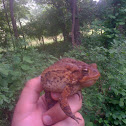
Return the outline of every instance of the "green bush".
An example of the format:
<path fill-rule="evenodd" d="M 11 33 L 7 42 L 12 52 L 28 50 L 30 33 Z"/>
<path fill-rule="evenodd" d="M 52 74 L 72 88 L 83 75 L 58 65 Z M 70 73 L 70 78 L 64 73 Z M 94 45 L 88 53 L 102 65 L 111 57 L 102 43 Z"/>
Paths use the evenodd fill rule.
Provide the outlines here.
<path fill-rule="evenodd" d="M 126 42 L 125 40 L 120 42 L 117 40 L 115 40 L 114 43 L 110 49 L 107 49 L 103 47 L 94 47 L 88 48 L 88 49 L 82 46 L 73 50 L 70 51 L 63 56 L 68 57 L 70 57 L 78 59 L 88 63 L 97 63 L 99 71 L 100 71 L 101 75 L 101 76 L 98 82 L 93 86 L 92 87 L 83 89 L 82 94 L 83 92 L 83 106 L 81 111 L 86 121 L 86 125 L 89 126 L 96 125 L 113 126 L 115 125 L 122 126 L 126 125 Z"/>
<path fill-rule="evenodd" d="M 93 126 L 97 125 L 106 126 L 115 126 L 113 125 L 124 126 L 126 123 L 126 67 L 126 41 L 121 41 L 115 40 L 115 41 L 111 48 L 107 49 L 101 46 L 91 46 L 85 47 L 84 45 L 72 50 L 68 52 L 66 49 L 61 51 L 55 46 L 51 51 L 52 45 L 46 50 L 47 47 L 45 46 L 42 52 L 41 48 L 36 49 L 34 48 L 28 48 L 27 50 L 11 52 L 5 53 L 0 55 L 0 115 L 1 119 L 0 121 L 0 125 L 7 126 L 10 122 L 13 110 L 14 107 L 22 88 L 24 87 L 24 83 L 31 78 L 40 75 L 42 71 L 58 59 L 53 56 L 49 54 L 52 54 L 58 57 L 65 52 L 64 57 L 71 57 L 76 59 L 81 60 L 87 63 L 97 63 L 101 76 L 95 85 L 89 88 L 82 89 L 83 99 L 83 106 L 81 112 L 84 118 L 85 118 L 86 126 Z M 90 43 L 94 43 L 92 39 Z M 63 42 L 59 47 L 62 47 Z M 56 50 L 57 53 L 55 53 L 55 48 Z M 89 41 L 91 40 L 86 39 Z M 68 44 L 64 45 L 65 46 Z"/>
<path fill-rule="evenodd" d="M 67 52 L 71 47 L 72 49 L 71 44 L 70 42 L 58 41 L 60 42 L 49 43 L 44 45 L 38 46 L 40 47 L 37 47 L 40 53 L 43 51 L 46 53 L 48 53 L 56 57 L 59 57 L 64 55 L 64 52 Z"/>
<path fill-rule="evenodd" d="M 39 53 L 37 49 L 32 48 L 31 49 L 23 50 L 25 51 L 8 52 L 3 55 L 1 53 L 0 58 L 0 115 L 1 119 L 3 122 L 3 126 L 5 124 L 4 122 L 6 122 L 5 120 L 6 118 L 10 120 L 9 121 L 11 120 L 12 111 L 14 107 L 22 88 L 24 87 L 24 83 L 31 78 L 32 78 L 41 74 L 41 73 L 45 68 L 54 63 L 57 59 L 53 56 L 46 53 L 45 52 L 40 54 Z M 2 126 L 2 123 L 1 124 Z"/>
<path fill-rule="evenodd" d="M 107 66 L 107 79 L 106 81 L 109 87 L 107 91 L 106 90 L 107 96 L 105 98 L 105 102 L 107 110 L 106 112 L 106 116 L 105 120 L 102 121 L 102 123 L 105 123 L 111 126 L 111 125 L 124 126 L 126 125 L 126 41 L 122 42 L 115 41 L 112 48 L 108 50 L 109 52 L 109 64 Z"/>

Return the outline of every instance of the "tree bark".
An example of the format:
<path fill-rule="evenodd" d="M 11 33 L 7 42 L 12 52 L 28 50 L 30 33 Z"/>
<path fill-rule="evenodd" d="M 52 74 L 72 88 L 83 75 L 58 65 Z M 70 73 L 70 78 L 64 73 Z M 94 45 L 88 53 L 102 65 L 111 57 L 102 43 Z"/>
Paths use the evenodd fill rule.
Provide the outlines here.
<path fill-rule="evenodd" d="M 67 29 L 65 24 L 64 24 L 60 27 L 62 28 L 62 32 L 64 40 L 64 42 L 71 41 L 71 39 L 69 35 L 69 31 Z"/>
<path fill-rule="evenodd" d="M 15 49 L 15 43 L 14 45 L 13 37 L 10 24 L 9 21 L 7 11 L 6 7 L 5 2 L 6 1 L 2 0 L 4 9 L 5 11 L 6 20 L 8 25 L 11 37 L 13 46 Z"/>
<path fill-rule="evenodd" d="M 54 36 L 53 39 L 53 41 L 57 43 L 57 36 Z"/>
<path fill-rule="evenodd" d="M 24 49 L 26 49 L 26 45 L 25 36 L 23 30 L 22 24 L 20 20 L 21 19 L 18 19 L 20 26 L 23 38 L 25 44 L 24 45 Z"/>
<path fill-rule="evenodd" d="M 81 44 L 80 35 L 80 28 L 79 24 L 78 11 L 77 4 L 77 0 L 70 0 L 69 2 L 70 4 L 72 16 L 72 32 L 71 30 L 72 37 L 72 41 L 73 47 L 77 45 L 80 45 Z"/>
<path fill-rule="evenodd" d="M 42 42 L 44 46 L 44 37 L 43 36 L 41 37 L 42 41 Z"/>
<path fill-rule="evenodd" d="M 64 43 L 65 42 L 69 41 L 69 32 L 68 34 L 67 30 L 63 30 L 62 32 L 63 32 Z"/>
<path fill-rule="evenodd" d="M 22 24 L 20 20 L 21 19 L 18 19 L 20 26 L 22 33 L 22 35 L 25 42 L 25 36 L 23 30 Z"/>
<path fill-rule="evenodd" d="M 75 12 L 76 12 L 75 8 L 76 10 L 75 5 L 76 0 L 73 0 L 72 4 L 71 2 L 72 6 L 72 31 L 71 32 L 72 36 L 71 34 L 72 38 L 72 44 L 74 48 L 75 45 Z"/>
<path fill-rule="evenodd" d="M 10 4 L 9 2 L 10 6 L 10 12 L 12 24 L 15 38 L 17 39 L 19 35 L 18 34 L 17 28 L 16 21 L 14 17 L 13 7 L 14 3 L 14 0 L 9 0 Z"/>
<path fill-rule="evenodd" d="M 78 46 L 79 45 L 81 44 L 80 35 L 80 28 L 78 15 L 78 11 L 77 4 L 77 0 L 76 0 L 75 7 L 75 30 L 74 35 L 75 33 L 75 42 Z"/>

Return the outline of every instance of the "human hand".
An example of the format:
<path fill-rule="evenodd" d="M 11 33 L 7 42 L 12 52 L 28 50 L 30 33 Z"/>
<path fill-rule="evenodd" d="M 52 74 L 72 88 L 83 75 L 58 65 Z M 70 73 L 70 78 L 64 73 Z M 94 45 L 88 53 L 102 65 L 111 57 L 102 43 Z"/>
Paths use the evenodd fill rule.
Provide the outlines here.
<path fill-rule="evenodd" d="M 40 92 L 42 92 L 42 86 L 40 77 L 36 77 L 28 81 L 25 86 L 22 92 L 15 109 L 11 126 L 42 126 L 46 125 L 61 126 L 67 126 L 65 125 L 74 126 L 84 126 L 84 120 L 80 113 L 76 112 L 81 108 L 82 102 L 82 101 L 77 94 L 76 94 L 68 99 L 68 101 L 71 107 L 73 113 L 75 113 L 76 117 L 80 118 L 82 120 L 78 120 L 79 122 L 79 124 L 74 120 L 69 117 L 67 117 L 60 107 L 59 103 L 56 103 L 51 109 L 47 110 L 47 104 L 45 100 L 45 95 L 40 96 Z M 51 95 L 53 99 L 57 100 L 59 96 L 55 93 L 52 93 Z"/>

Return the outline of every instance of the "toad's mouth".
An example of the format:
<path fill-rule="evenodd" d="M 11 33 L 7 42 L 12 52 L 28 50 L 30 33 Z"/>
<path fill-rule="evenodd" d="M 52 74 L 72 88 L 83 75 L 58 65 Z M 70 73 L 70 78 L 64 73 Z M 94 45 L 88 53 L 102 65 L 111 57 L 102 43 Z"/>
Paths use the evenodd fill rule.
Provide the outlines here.
<path fill-rule="evenodd" d="M 83 83 L 82 86 L 83 87 L 89 87 L 93 85 L 93 83 L 94 85 L 97 80 L 98 79 L 96 79 L 92 80 L 89 80 Z"/>

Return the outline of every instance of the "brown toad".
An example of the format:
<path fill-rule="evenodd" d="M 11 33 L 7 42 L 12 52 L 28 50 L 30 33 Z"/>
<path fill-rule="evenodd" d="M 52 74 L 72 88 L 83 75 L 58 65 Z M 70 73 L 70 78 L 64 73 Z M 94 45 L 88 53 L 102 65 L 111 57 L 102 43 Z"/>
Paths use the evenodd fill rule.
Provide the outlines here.
<path fill-rule="evenodd" d="M 41 79 L 44 91 L 45 91 L 45 95 L 48 106 L 48 110 L 49 109 L 56 103 L 51 97 L 51 92 L 56 92 L 61 93 L 61 97 L 60 97 L 58 102 L 60 103 L 61 108 L 67 116 L 71 117 L 72 118 L 78 122 L 77 118 L 72 112 L 67 100 L 68 96 L 70 96 L 76 93 L 83 88 L 88 87 L 94 84 L 98 79 L 100 75 L 100 74 L 95 63 L 89 65 L 89 64 L 84 63 L 84 62 L 69 58 L 63 58 L 49 67 L 43 71 L 41 75 Z"/>

